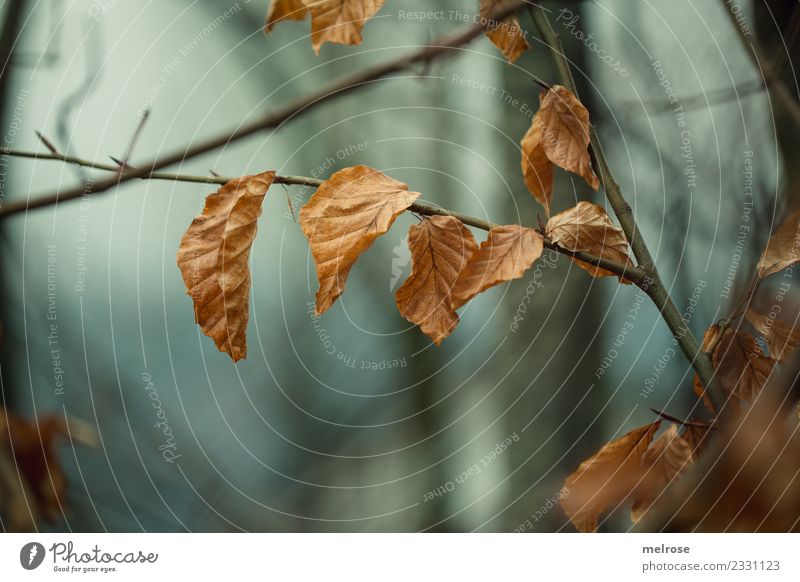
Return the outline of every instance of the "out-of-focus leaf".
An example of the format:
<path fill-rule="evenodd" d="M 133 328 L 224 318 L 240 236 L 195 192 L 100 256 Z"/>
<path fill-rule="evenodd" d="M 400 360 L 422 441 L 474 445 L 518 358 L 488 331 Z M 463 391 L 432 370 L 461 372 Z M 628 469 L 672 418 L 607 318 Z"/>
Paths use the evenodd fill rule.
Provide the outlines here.
<path fill-rule="evenodd" d="M 764 337 L 767 343 L 770 356 L 780 362 L 784 362 L 800 344 L 800 330 L 792 327 L 775 318 L 759 313 L 752 309 L 748 309 L 746 313 L 746 318 Z"/>
<path fill-rule="evenodd" d="M 620 438 L 610 442 L 579 466 L 577 470 L 568 477 L 562 490 L 560 504 L 575 527 L 583 533 L 597 530 L 599 516 L 620 504 L 630 495 L 633 489 L 642 477 L 642 460 L 660 425 L 660 420 L 628 432 Z"/>
<path fill-rule="evenodd" d="M 800 261 L 800 209 L 791 214 L 772 235 L 761 257 L 757 266 L 759 277 L 763 278 L 786 269 Z"/>

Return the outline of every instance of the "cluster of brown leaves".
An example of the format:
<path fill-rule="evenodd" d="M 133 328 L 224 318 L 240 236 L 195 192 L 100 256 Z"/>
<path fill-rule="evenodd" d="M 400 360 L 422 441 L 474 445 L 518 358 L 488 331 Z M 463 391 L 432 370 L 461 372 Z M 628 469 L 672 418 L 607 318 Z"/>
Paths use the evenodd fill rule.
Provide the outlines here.
<path fill-rule="evenodd" d="M 410 228 L 408 240 L 412 258 L 412 272 L 396 294 L 398 310 L 406 319 L 416 324 L 437 344 L 450 335 L 459 321 L 455 311 L 479 293 L 495 285 L 520 277 L 542 253 L 543 237 L 535 230 L 515 225 L 494 227 L 480 247 L 466 226 L 453 216 L 435 216 L 423 219 L 421 223 Z M 319 284 L 316 300 L 316 314 L 324 313 L 343 292 L 349 272 L 356 260 L 378 236 L 386 233 L 398 215 L 407 210 L 420 194 L 409 191 L 406 185 L 366 166 L 357 166 L 338 171 L 325 181 L 300 212 L 301 227 L 308 238 L 316 264 Z"/>
<path fill-rule="evenodd" d="M 550 218 L 542 232 L 518 225 L 494 226 L 480 246 L 461 220 L 449 215 L 426 217 L 410 228 L 408 240 L 412 259 L 412 273 L 397 292 L 396 301 L 400 314 L 416 325 L 438 345 L 453 332 L 459 320 L 456 311 L 480 293 L 496 285 L 521 277 L 541 255 L 547 236 L 555 245 L 572 252 L 585 252 L 632 267 L 624 232 L 613 224 L 602 207 L 583 201 L 576 206 Z M 195 318 L 205 334 L 213 339 L 218 349 L 230 355 L 234 362 L 247 357 L 246 330 L 249 317 L 250 274 L 248 261 L 264 199 L 276 175 L 271 171 L 232 180 L 207 198 L 203 213 L 196 217 L 182 238 L 176 259 L 194 306 Z M 343 293 L 351 268 L 377 237 L 386 233 L 400 214 L 408 210 L 421 194 L 409 191 L 407 185 L 365 165 L 340 169 L 321 184 L 300 213 L 300 226 L 308 239 L 316 265 L 319 287 L 316 296 L 316 313 L 321 316 Z M 576 259 L 576 263 L 596 278 L 614 274 Z M 569 132 L 560 135 L 566 139 L 573 140 Z"/>
<path fill-rule="evenodd" d="M 695 427 L 686 427 L 679 433 L 677 425 L 672 423 L 658 438 L 654 438 L 661 425 L 661 420 L 632 430 L 606 445 L 584 462 L 568 478 L 561 493 L 561 505 L 567 515 L 578 530 L 584 532 L 596 531 L 601 514 L 632 502 L 631 517 L 633 521 L 639 521 L 678 476 L 693 463 L 706 437 L 706 430 Z"/>
<path fill-rule="evenodd" d="M 540 93 L 540 108 L 534 117 L 530 129 L 521 141 L 523 178 L 531 193 L 543 205 L 549 217 L 554 183 L 554 165 L 580 175 L 595 191 L 599 186 L 599 182 L 592 169 L 588 148 L 590 141 L 590 124 L 588 112 L 573 93 L 561 86 L 557 85 Z M 544 234 L 556 245 L 573 252 L 586 252 L 616 262 L 623 266 L 634 267 L 628 255 L 628 242 L 623 231 L 613 224 L 605 209 L 598 205 L 587 202 L 579 202 L 576 206 L 549 218 Z M 586 270 L 594 277 L 610 276 L 615 273 L 573 258 L 577 265 Z M 629 281 L 619 277 L 624 284 Z"/>
<path fill-rule="evenodd" d="M 665 507 L 659 507 L 659 526 L 684 531 L 695 529 L 714 531 L 796 531 L 800 520 L 800 457 L 799 428 L 795 414 L 785 421 L 779 405 L 768 408 L 770 399 L 763 397 L 766 386 L 776 369 L 800 344 L 800 332 L 775 317 L 779 308 L 767 314 L 748 308 L 743 317 L 761 337 L 761 341 L 740 326 L 714 324 L 706 331 L 702 350 L 709 354 L 719 383 L 728 401 L 730 416 L 711 460 L 706 460 L 703 469 L 687 482 L 683 478 L 687 468 L 697 461 L 711 433 L 702 423 L 687 424 L 680 433 L 674 423 L 653 441 L 661 420 L 633 430 L 604 446 L 568 477 L 561 495 L 561 506 L 578 531 L 595 531 L 600 515 L 631 501 L 633 521 L 638 521 L 661 499 L 665 500 Z M 774 233 L 759 261 L 756 278 L 761 279 L 800 263 L 800 211 L 791 215 Z M 712 412 L 716 413 L 699 380 L 695 377 L 695 390 Z"/>
<path fill-rule="evenodd" d="M 704 532 L 800 532 L 800 427 L 795 411 L 783 409 L 776 394 L 766 394 L 755 402 L 746 414 L 733 419 L 710 444 L 701 461 L 676 484 L 649 517 L 646 525 L 649 531 Z"/>
<path fill-rule="evenodd" d="M 396 301 L 401 315 L 421 328 L 437 345 L 453 332 L 459 320 L 456 311 L 480 293 L 496 285 L 521 277 L 541 255 L 545 238 L 536 230 L 517 225 L 494 226 L 479 246 L 463 222 L 452 216 L 431 216 L 410 228 L 408 240 L 412 258 L 412 272 L 397 292 Z M 194 220 L 182 239 L 177 258 L 189 296 L 193 299 L 196 321 L 222 352 L 228 353 L 235 362 L 246 357 L 246 329 L 249 317 L 250 274 L 248 260 L 264 198 L 274 178 L 274 171 L 233 180 L 208 197 L 203 213 Z M 386 233 L 399 215 L 409 209 L 420 193 L 409 192 L 407 185 L 364 165 L 339 170 L 323 183 L 300 212 L 300 225 L 309 242 L 316 266 L 319 286 L 316 296 L 316 314 L 325 313 L 343 293 L 351 268 L 378 236 Z M 573 251 L 587 251 L 629 263 L 624 235 L 612 223 L 601 207 L 585 202 L 552 218 L 545 230 L 555 243 Z M 611 274 L 597 267 L 575 261 L 597 277 Z"/>
<path fill-rule="evenodd" d="M 278 22 L 290 20 L 303 21 L 310 13 L 311 19 L 311 39 L 314 50 L 318 55 L 322 45 L 327 42 L 349 45 L 359 45 L 362 41 L 362 30 L 366 22 L 374 16 L 384 4 L 384 0 L 272 0 L 265 22 L 265 31 L 269 34 Z M 511 64 L 530 47 L 516 15 L 511 15 L 499 21 L 491 20 L 491 14 L 510 0 L 479 0 L 480 17 L 485 24 L 487 36 Z"/>
<path fill-rule="evenodd" d="M 778 318 L 782 306 L 777 305 L 767 315 L 749 307 L 744 314 L 744 321 L 735 326 L 714 324 L 705 333 L 702 350 L 709 354 L 716 371 L 718 380 L 734 411 L 739 410 L 742 404 L 750 403 L 759 395 L 778 364 L 785 362 L 800 343 L 800 330 L 784 322 Z M 772 235 L 758 263 L 756 276 L 758 281 L 789 268 L 800 262 L 800 211 L 791 214 Z M 695 390 L 709 408 L 714 411 L 699 380 L 695 377 Z M 757 334 L 763 336 L 761 340 L 744 329 L 744 322 L 749 323 Z M 781 304 L 784 299 L 784 295 L 778 294 L 775 299 Z"/>
<path fill-rule="evenodd" d="M 77 444 L 97 446 L 97 437 L 95 431 L 85 423 L 69 417 L 45 416 L 36 423 L 17 417 L 0 406 L 0 513 L 7 531 L 35 531 L 38 520 L 57 521 L 66 511 L 65 496 L 67 481 L 57 456 L 56 446 L 63 437 Z"/>
<path fill-rule="evenodd" d="M 521 141 L 522 158 L 521 163 L 524 180 L 531 193 L 545 208 L 549 216 L 554 182 L 554 165 L 580 176 L 596 191 L 599 186 L 599 181 L 592 170 L 590 155 L 588 150 L 591 129 L 588 112 L 575 95 L 563 86 L 556 85 L 540 93 L 540 108 L 533 119 L 530 128 Z"/>
<path fill-rule="evenodd" d="M 486 289 L 521 276 L 542 253 L 544 237 L 535 230 L 516 225 L 494 227 L 479 246 L 465 225 L 453 216 L 432 216 L 409 228 L 409 244 L 412 256 L 412 273 L 397 292 L 397 304 L 401 315 L 418 326 L 437 344 L 450 334 L 458 323 L 457 309 Z M 274 171 L 233 180 L 208 197 L 202 214 L 194 219 L 181 241 L 176 258 L 188 292 L 193 301 L 196 321 L 221 351 L 228 353 L 235 362 L 247 356 L 246 329 L 249 317 L 250 274 L 248 260 L 264 198 L 274 179 Z M 368 166 L 355 166 L 338 171 L 322 184 L 300 212 L 300 225 L 309 242 L 316 266 L 319 286 L 316 296 L 316 314 L 323 314 L 343 293 L 350 270 L 364 251 L 381 235 L 386 233 L 399 215 L 410 208 L 420 193 L 409 192 L 408 186 Z"/>

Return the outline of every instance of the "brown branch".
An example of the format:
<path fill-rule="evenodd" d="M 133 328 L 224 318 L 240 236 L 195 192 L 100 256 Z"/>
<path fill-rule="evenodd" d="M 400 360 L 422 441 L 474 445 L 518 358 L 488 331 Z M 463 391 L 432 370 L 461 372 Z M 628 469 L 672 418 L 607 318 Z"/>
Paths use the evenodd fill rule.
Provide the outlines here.
<path fill-rule="evenodd" d="M 683 420 L 658 409 L 654 408 L 650 408 L 650 410 L 663 419 L 685 426 L 693 427 L 708 430 L 716 430 L 716 428 L 713 424 L 709 424 L 688 420 Z"/>
<path fill-rule="evenodd" d="M 619 185 L 615 180 L 605 157 L 596 131 L 592 127 L 589 151 L 593 167 L 602 184 L 607 198 L 628 239 L 639 266 L 649 274 L 639 284 L 659 309 L 663 318 L 684 354 L 690 362 L 704 386 L 717 411 L 723 411 L 727 398 L 715 378 L 715 371 L 710 360 L 701 350 L 698 342 L 669 295 L 659 275 L 649 250 L 634 219 L 631 207 L 625 199 Z M 537 6 L 528 8 L 544 43 L 549 47 L 561 84 L 577 95 L 577 89 L 560 39 L 553 29 L 543 8 Z"/>
<path fill-rule="evenodd" d="M 481 24 L 474 24 L 453 34 L 443 37 L 416 51 L 379 65 L 367 68 L 334 81 L 318 91 L 292 102 L 276 111 L 248 124 L 244 124 L 224 134 L 175 151 L 164 156 L 139 165 L 134 169 L 126 169 L 114 177 L 98 182 L 90 182 L 80 187 L 55 192 L 32 199 L 9 202 L 0 209 L 0 218 L 66 201 L 109 190 L 124 182 L 149 176 L 155 172 L 169 166 L 182 163 L 190 159 L 220 148 L 259 132 L 277 128 L 325 102 L 342 96 L 391 75 L 408 69 L 418 63 L 427 63 L 464 45 L 483 34 L 484 29 Z M 500 20 L 529 4 L 529 0 L 514 0 L 503 4 L 489 15 L 492 20 Z"/>
<path fill-rule="evenodd" d="M 647 274 L 644 270 L 584 252 L 574 252 L 554 243 L 544 236 L 544 246 L 565 255 L 605 269 L 638 284 Z M 40 153 L 11 150 L 7 148 L 0 148 L 0 155 L 33 159 L 57 161 L 82 167 L 111 172 L 119 172 L 120 166 L 88 160 L 59 153 Z M 496 224 L 485 220 L 442 208 L 428 203 L 416 202 L 409 207 L 409 211 L 422 215 L 431 216 L 437 215 L 452 216 L 469 226 L 487 231 L 491 230 Z M 217 175 L 206 176 L 159 172 L 152 173 L 140 176 L 139 179 L 164 180 L 182 182 L 223 185 L 235 178 Z M 274 184 L 297 185 L 318 188 L 324 180 L 301 176 L 291 176 L 277 175 L 274 180 Z"/>

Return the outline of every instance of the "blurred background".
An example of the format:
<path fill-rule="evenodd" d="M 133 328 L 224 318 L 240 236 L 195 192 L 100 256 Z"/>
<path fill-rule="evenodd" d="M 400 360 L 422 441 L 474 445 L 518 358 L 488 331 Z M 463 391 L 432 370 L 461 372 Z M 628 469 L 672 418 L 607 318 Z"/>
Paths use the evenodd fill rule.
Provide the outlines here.
<path fill-rule="evenodd" d="M 393 296 L 411 269 L 405 236 L 415 218 L 405 215 L 360 259 L 339 302 L 318 321 L 312 314 L 317 281 L 306 241 L 286 201 L 298 209 L 312 190 L 274 186 L 268 194 L 251 258 L 253 273 L 248 359 L 235 365 L 199 331 L 175 261 L 179 240 L 213 186 L 133 180 L 112 191 L 14 216 L 0 222 L 0 359 L 4 407 L 26 418 L 70 414 L 96 428 L 98 448 L 60 446 L 57 456 L 69 482 L 62 514 L 35 527 L 47 531 L 573 531 L 556 502 L 565 477 L 610 437 L 654 419 L 650 407 L 686 416 L 693 406 L 692 374 L 652 304 L 633 286 L 620 286 L 614 278 L 593 280 L 566 259 L 547 252 L 523 278 L 481 294 L 464 309 L 456 332 L 438 348 L 397 313 Z M 606 0 L 544 3 L 573 63 L 579 93 L 597 126 L 606 153 L 676 303 L 697 335 L 731 308 L 748 282 L 764 241 L 798 189 L 796 87 L 792 66 L 800 15 L 796 2 L 636 2 Z M 426 0 L 387 0 L 356 48 L 326 44 L 317 58 L 310 45 L 307 21 L 279 23 L 268 37 L 262 31 L 269 0 L 148 0 L 1 0 L 3 148 L 44 152 L 37 129 L 62 152 L 103 163 L 123 156 L 145 110 L 150 112 L 130 161 L 134 165 L 253 120 L 347 73 L 397 57 L 470 23 L 478 11 L 475 0 L 436 0 L 440 18 L 413 15 L 433 8 Z M 377 167 L 422 193 L 421 199 L 496 222 L 535 225 L 542 211 L 521 181 L 519 142 L 538 106 L 538 81 L 558 81 L 527 12 L 520 19 L 533 49 L 510 66 L 485 37 L 449 56 L 316 107 L 284 125 L 169 169 L 187 174 L 236 176 L 273 169 L 280 173 L 319 177 L 358 163 Z M 104 173 L 51 161 L 2 156 L 2 203 L 79 185 Z M 554 212 L 586 199 L 605 202 L 578 179 L 558 171 Z M 769 97 L 739 35 L 761 39 L 766 60 L 759 65 L 783 83 L 783 96 Z"/>

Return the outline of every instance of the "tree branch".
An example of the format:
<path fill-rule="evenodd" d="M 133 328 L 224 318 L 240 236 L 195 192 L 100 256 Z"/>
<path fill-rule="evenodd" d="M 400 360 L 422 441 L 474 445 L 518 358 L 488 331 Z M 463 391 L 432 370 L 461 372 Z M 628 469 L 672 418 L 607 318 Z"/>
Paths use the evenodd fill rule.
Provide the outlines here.
<path fill-rule="evenodd" d="M 483 34 L 485 28 L 480 24 L 474 24 L 460 31 L 434 41 L 426 47 L 383 64 L 367 68 L 334 81 L 316 92 L 297 100 L 258 120 L 240 126 L 224 134 L 181 149 L 141 165 L 134 169 L 117 170 L 118 176 L 101 181 L 87 183 L 80 187 L 51 193 L 33 199 L 13 201 L 0 208 L 0 219 L 19 213 L 109 190 L 127 181 L 148 176 L 158 170 L 177 164 L 227 145 L 261 131 L 277 128 L 327 101 L 341 96 L 395 73 L 408 69 L 417 63 L 426 63 L 442 56 Z M 500 20 L 529 4 L 529 0 L 513 0 L 501 5 L 488 16 L 492 20 Z"/>
<path fill-rule="evenodd" d="M 544 246 L 565 255 L 605 269 L 638 284 L 647 274 L 642 268 L 626 266 L 625 264 L 583 252 L 574 252 L 554 243 L 544 236 Z M 114 164 L 102 163 L 62 154 L 54 150 L 49 153 L 38 153 L 13 150 L 6 148 L 0 148 L 0 155 L 32 159 L 57 161 L 83 167 L 110 172 L 118 173 L 121 166 Z M 455 217 L 466 225 L 487 231 L 497 225 L 491 222 L 422 202 L 415 202 L 410 206 L 409 211 L 422 215 L 430 216 L 439 215 Z M 153 172 L 139 176 L 139 179 L 161 180 L 196 183 L 223 185 L 235 178 L 217 175 L 206 176 L 159 172 Z M 323 180 L 301 176 L 288 176 L 276 175 L 273 184 L 298 185 L 316 188 L 322 184 Z M 126 167 L 132 170 L 139 170 L 128 165 Z"/>
<path fill-rule="evenodd" d="M 715 372 L 710 360 L 700 349 L 698 342 L 669 295 L 659 275 L 647 246 L 636 224 L 631 207 L 624 198 L 620 187 L 615 180 L 604 155 L 596 131 L 592 127 L 589 151 L 593 167 L 603 186 L 607 198 L 627 237 L 638 263 L 648 274 L 639 284 L 659 309 L 663 318 L 681 349 L 697 373 L 718 413 L 722 411 L 727 399 L 715 378 Z M 577 89 L 566 57 L 560 39 L 553 29 L 543 8 L 538 6 L 529 7 L 532 18 L 543 40 L 550 50 L 561 84 L 577 95 Z"/>

